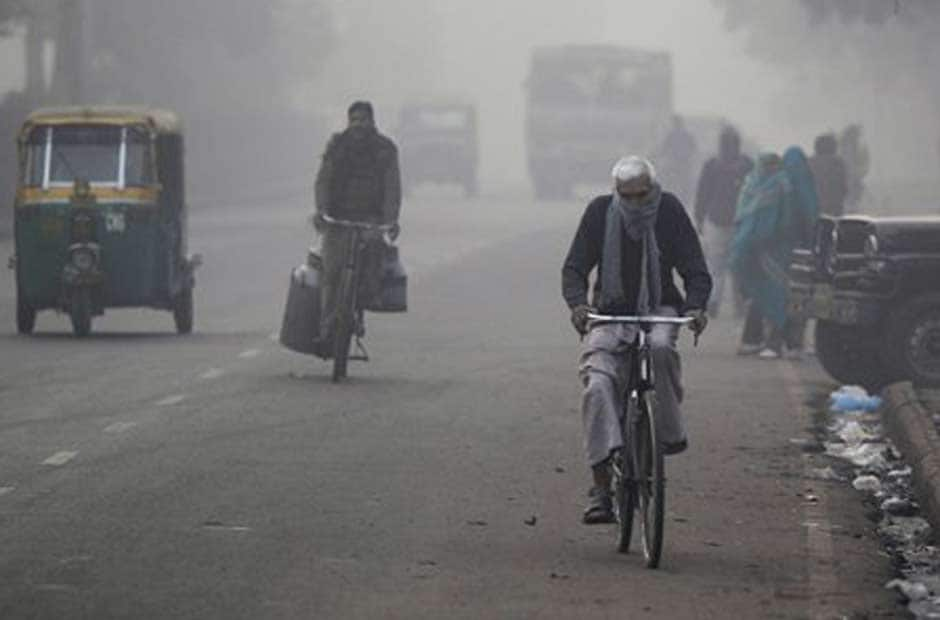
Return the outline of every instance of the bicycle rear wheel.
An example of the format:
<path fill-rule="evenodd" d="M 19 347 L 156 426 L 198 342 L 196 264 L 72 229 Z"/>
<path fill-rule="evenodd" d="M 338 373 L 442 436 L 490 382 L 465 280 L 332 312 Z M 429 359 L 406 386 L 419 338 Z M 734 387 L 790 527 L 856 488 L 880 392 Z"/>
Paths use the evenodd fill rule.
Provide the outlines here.
<path fill-rule="evenodd" d="M 643 548 L 647 568 L 657 568 L 661 557 L 664 534 L 665 488 L 664 457 L 659 444 L 655 426 L 655 412 L 657 404 L 654 391 L 645 391 L 639 401 L 638 417 L 634 435 L 634 447 L 638 503 L 640 513 Z"/>
<path fill-rule="evenodd" d="M 631 541 L 636 503 L 636 482 L 633 476 L 631 463 L 625 446 L 613 458 L 614 475 L 615 507 L 618 526 L 618 535 L 617 550 L 621 553 L 628 553 Z"/>
<path fill-rule="evenodd" d="M 335 311 L 335 317 L 333 347 L 333 364 L 332 381 L 336 383 L 347 377 L 347 366 L 352 334 L 354 326 L 353 309 L 354 295 L 352 271 L 345 271 L 342 278 Z"/>

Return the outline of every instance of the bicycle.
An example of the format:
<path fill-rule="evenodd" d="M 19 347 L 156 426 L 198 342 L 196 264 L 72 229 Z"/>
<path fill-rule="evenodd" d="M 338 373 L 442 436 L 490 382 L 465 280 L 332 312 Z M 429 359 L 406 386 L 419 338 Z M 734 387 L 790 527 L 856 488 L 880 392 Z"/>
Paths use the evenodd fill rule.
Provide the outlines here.
<path fill-rule="evenodd" d="M 322 219 L 327 225 L 350 229 L 352 234 L 348 235 L 347 244 L 343 254 L 345 263 L 334 298 L 335 302 L 332 346 L 333 350 L 333 360 L 332 381 L 336 383 L 347 377 L 347 366 L 350 359 L 355 360 L 368 361 L 368 356 L 358 339 L 361 335 L 361 328 L 363 320 L 363 310 L 359 306 L 360 269 L 362 252 L 368 243 L 377 236 L 389 233 L 395 226 L 335 219 L 323 214 Z M 349 357 L 353 334 L 357 335 L 357 345 L 360 350 L 361 355 Z"/>
<path fill-rule="evenodd" d="M 659 324 L 685 325 L 693 321 L 692 317 L 645 316 L 618 316 L 590 314 L 591 326 L 613 323 L 639 325 L 635 345 L 630 350 L 630 375 L 624 397 L 624 406 L 621 419 L 624 447 L 614 453 L 611 458 L 614 490 L 614 510 L 618 526 L 617 550 L 622 553 L 629 552 L 633 528 L 634 514 L 640 513 L 641 539 L 647 568 L 657 568 L 660 562 L 664 537 L 665 483 L 664 456 L 656 434 L 656 403 L 654 371 L 646 328 Z"/>

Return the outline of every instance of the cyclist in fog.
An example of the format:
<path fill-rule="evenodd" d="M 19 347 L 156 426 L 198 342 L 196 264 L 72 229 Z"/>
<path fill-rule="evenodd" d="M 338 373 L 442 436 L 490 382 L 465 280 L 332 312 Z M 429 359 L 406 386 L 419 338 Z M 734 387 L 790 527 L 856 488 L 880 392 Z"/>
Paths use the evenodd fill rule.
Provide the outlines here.
<path fill-rule="evenodd" d="M 636 325 L 606 324 L 591 327 L 588 315 L 594 310 L 608 314 L 693 316 L 691 327 L 697 335 L 705 329 L 708 320 L 705 313 L 712 284 L 696 231 L 680 200 L 659 186 L 653 164 L 636 156 L 621 159 L 612 170 L 615 192 L 595 198 L 587 207 L 562 268 L 562 294 L 570 309 L 572 324 L 584 340 L 579 372 L 583 383 L 582 404 L 583 438 L 588 462 L 592 469 L 593 482 L 583 519 L 586 524 L 612 522 L 610 455 L 623 446 L 620 417 L 629 369 L 628 351 L 635 341 Z M 657 429 L 665 454 L 676 454 L 685 450 L 688 443 L 679 408 L 683 396 L 677 342 L 678 328 L 672 325 L 654 325 L 650 334 L 658 400 Z M 685 291 L 685 299 L 673 281 L 673 271 L 680 273 Z M 596 267 L 598 273 L 589 303 L 588 279 Z"/>
<path fill-rule="evenodd" d="M 340 227 L 331 227 L 325 222 L 323 215 L 338 219 L 369 223 L 395 225 L 390 235 L 394 240 L 398 235 L 398 221 L 401 205 L 401 183 L 397 148 L 393 141 L 377 131 L 372 104 L 365 101 L 356 101 L 348 108 L 348 129 L 333 135 L 327 145 L 316 179 L 315 189 L 316 211 L 313 219 L 315 227 L 323 234 L 322 251 L 322 284 L 321 339 L 328 338 L 331 333 L 335 316 L 335 295 L 343 268 L 344 253 L 351 231 Z M 362 258 L 362 281 L 360 287 L 362 299 L 370 299 L 379 293 L 381 274 L 382 246 L 377 243 L 368 246 Z"/>
<path fill-rule="evenodd" d="M 845 208 L 845 203 L 848 192 L 848 182 L 845 162 L 838 153 L 838 143 L 836 137 L 831 134 L 823 134 L 816 138 L 814 144 L 814 154 L 808 161 L 814 177 L 820 214 L 836 217 L 843 215 Z"/>

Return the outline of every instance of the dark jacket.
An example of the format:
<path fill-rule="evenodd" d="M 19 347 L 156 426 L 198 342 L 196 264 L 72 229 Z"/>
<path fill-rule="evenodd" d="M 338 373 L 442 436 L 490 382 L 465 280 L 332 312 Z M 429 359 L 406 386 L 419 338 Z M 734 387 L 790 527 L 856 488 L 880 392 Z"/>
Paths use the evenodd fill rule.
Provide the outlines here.
<path fill-rule="evenodd" d="M 698 183 L 694 211 L 696 226 L 701 229 L 706 219 L 717 226 L 728 228 L 733 227 L 737 199 L 739 191 L 744 179 L 753 167 L 753 161 L 745 155 L 741 155 L 730 161 L 724 161 L 718 157 L 710 158 L 703 167 Z"/>
<path fill-rule="evenodd" d="M 661 255 L 662 285 L 662 304 L 675 307 L 681 311 L 689 309 L 705 309 L 711 292 L 712 280 L 707 268 L 698 236 L 682 204 L 673 194 L 664 191 L 655 227 L 656 236 Z M 596 267 L 598 272 L 593 291 L 594 304 L 601 299 L 600 276 L 607 212 L 612 196 L 608 194 L 596 198 L 587 206 L 563 266 L 562 273 L 562 290 L 565 301 L 571 308 L 588 302 L 588 277 Z M 627 306 L 615 308 L 598 308 L 601 312 L 620 313 L 635 313 L 640 281 L 641 244 L 624 235 L 622 242 L 622 260 L 623 288 L 628 300 Z M 674 283 L 673 271 L 677 271 L 682 278 L 686 296 L 685 300 Z"/>
<path fill-rule="evenodd" d="M 848 190 L 847 175 L 844 161 L 838 154 L 816 154 L 810 158 L 809 163 L 815 182 L 819 209 L 819 213 L 831 216 L 841 216 L 844 211 L 844 205 Z"/>
<path fill-rule="evenodd" d="M 401 204 L 401 183 L 397 148 L 390 139 L 376 131 L 372 131 L 363 140 L 353 140 L 348 130 L 333 135 L 328 144 L 317 175 L 315 189 L 317 211 L 341 219 L 359 220 L 392 223 L 398 220 Z"/>

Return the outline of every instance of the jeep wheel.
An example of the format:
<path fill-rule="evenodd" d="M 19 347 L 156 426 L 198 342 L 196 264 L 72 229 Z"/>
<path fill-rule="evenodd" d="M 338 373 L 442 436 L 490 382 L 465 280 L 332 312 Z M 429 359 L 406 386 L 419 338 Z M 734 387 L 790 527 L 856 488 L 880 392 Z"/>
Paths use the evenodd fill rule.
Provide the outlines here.
<path fill-rule="evenodd" d="M 870 390 L 880 389 L 887 381 L 887 374 L 883 368 L 879 351 L 879 339 L 867 328 L 842 325 L 830 321 L 820 320 L 816 322 L 815 335 L 815 344 L 817 357 L 825 371 L 837 381 L 844 384 L 860 385 Z"/>
<path fill-rule="evenodd" d="M 882 347 L 886 361 L 893 375 L 910 380 L 918 385 L 929 386 L 940 386 L 940 293 L 929 293 L 912 298 L 904 302 L 888 316 Z"/>

